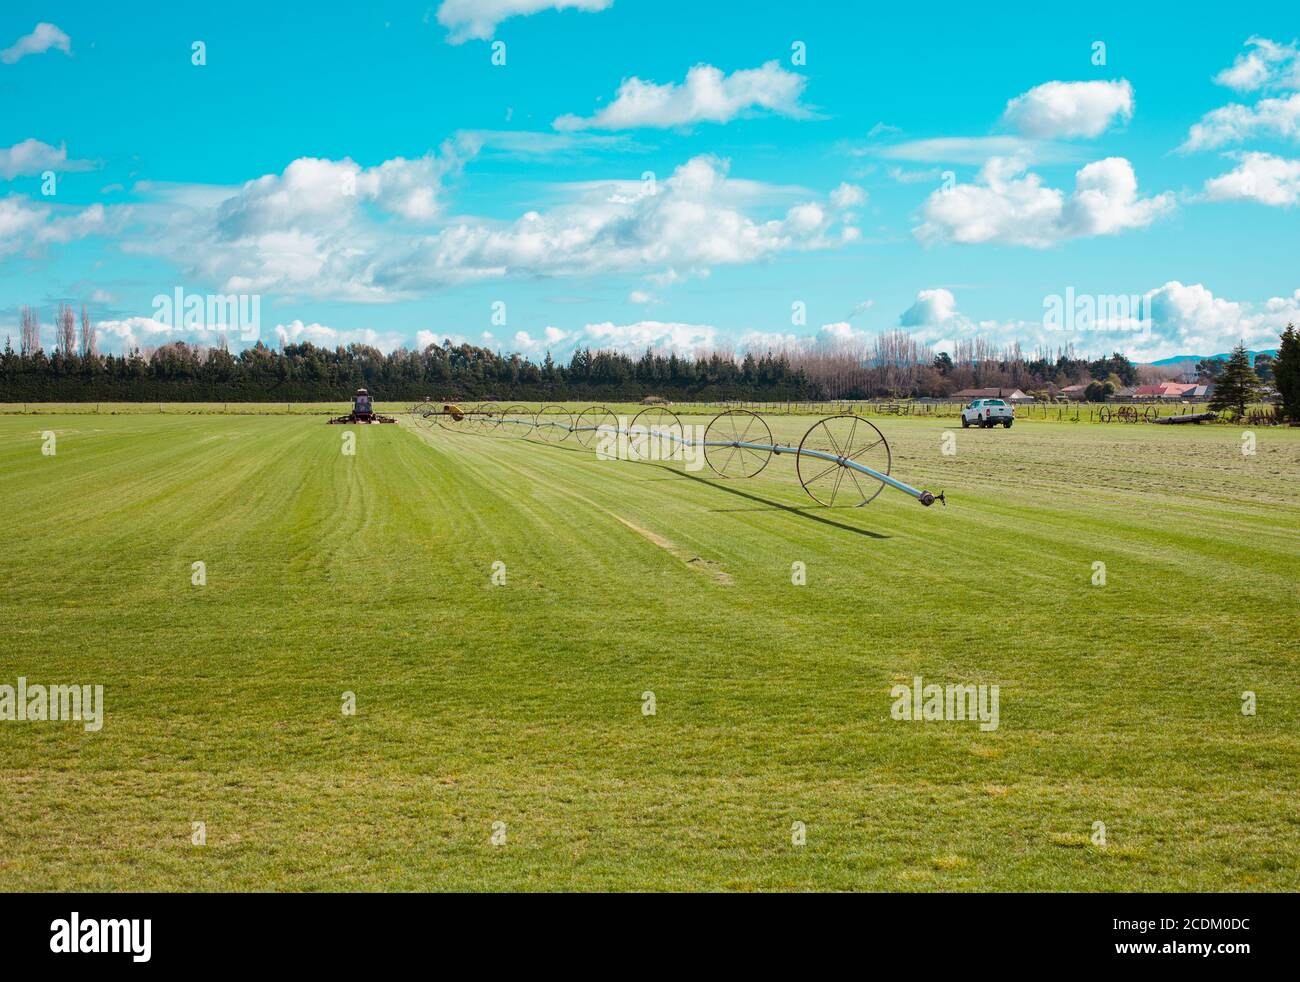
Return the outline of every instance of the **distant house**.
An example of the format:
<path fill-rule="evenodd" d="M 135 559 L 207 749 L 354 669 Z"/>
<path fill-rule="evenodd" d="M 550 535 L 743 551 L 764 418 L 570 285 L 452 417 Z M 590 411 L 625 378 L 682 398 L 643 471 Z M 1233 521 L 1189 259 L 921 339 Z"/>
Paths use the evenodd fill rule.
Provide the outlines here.
<path fill-rule="evenodd" d="M 967 402 L 977 399 L 1000 398 L 1012 403 L 1027 403 L 1035 401 L 1034 397 L 1028 395 L 1018 388 L 1008 388 L 986 387 L 984 388 L 971 388 L 962 390 L 953 394 L 952 399 Z"/>
<path fill-rule="evenodd" d="M 1154 385 L 1145 385 L 1133 390 L 1133 397 L 1139 399 L 1164 400 L 1198 400 L 1207 397 L 1207 392 L 1212 392 L 1213 386 L 1201 385 L 1190 383 L 1165 382 Z"/>
<path fill-rule="evenodd" d="M 1084 398 L 1087 386 L 1082 384 L 1076 384 L 1063 387 L 1060 391 L 1060 395 L 1069 400 L 1081 400 Z"/>

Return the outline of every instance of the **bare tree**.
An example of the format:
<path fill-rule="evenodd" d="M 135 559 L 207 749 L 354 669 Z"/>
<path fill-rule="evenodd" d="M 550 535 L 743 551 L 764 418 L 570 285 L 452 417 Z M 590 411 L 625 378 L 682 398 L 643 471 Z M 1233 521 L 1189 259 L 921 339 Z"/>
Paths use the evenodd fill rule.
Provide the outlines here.
<path fill-rule="evenodd" d="M 65 357 L 70 357 L 76 354 L 77 344 L 77 336 L 76 319 L 72 306 L 60 303 L 56 318 L 56 328 L 59 348 Z"/>
<path fill-rule="evenodd" d="M 20 353 L 27 358 L 41 350 L 40 329 L 38 314 L 27 305 L 22 305 L 20 313 Z"/>
<path fill-rule="evenodd" d="M 84 357 L 91 358 L 97 356 L 97 349 L 96 334 L 90 322 L 86 306 L 83 304 L 81 310 L 81 352 Z"/>

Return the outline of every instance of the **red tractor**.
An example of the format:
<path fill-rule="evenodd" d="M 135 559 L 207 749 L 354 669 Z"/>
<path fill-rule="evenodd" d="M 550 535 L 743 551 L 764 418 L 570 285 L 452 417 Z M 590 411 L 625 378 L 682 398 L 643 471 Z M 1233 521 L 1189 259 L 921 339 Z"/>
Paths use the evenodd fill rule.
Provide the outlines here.
<path fill-rule="evenodd" d="M 373 399 L 366 389 L 358 389 L 354 397 L 352 410 L 349 415 L 329 419 L 328 424 L 395 423 L 396 419 L 375 413 L 373 409 Z"/>

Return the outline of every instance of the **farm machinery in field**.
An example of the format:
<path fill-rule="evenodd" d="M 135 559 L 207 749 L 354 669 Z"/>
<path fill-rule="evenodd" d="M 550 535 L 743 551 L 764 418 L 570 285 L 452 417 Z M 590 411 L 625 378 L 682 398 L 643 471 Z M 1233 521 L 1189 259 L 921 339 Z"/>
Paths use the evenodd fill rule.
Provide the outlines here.
<path fill-rule="evenodd" d="M 470 408 L 426 401 L 410 408 L 415 423 L 502 437 L 533 438 L 544 443 L 559 444 L 571 438 L 581 448 L 594 452 L 602 459 L 655 460 L 678 459 L 672 448 L 700 450 L 709 468 L 720 478 L 753 478 L 775 457 L 793 457 L 798 480 L 811 499 L 824 506 L 864 506 L 887 487 L 907 494 L 925 506 L 946 502 L 945 495 L 914 487 L 890 475 L 893 457 L 884 434 L 865 418 L 849 413 L 815 421 L 797 444 L 776 443 L 765 418 L 748 410 L 734 409 L 715 414 L 706 425 L 693 427 L 696 437 L 674 412 L 659 405 L 640 410 L 628 424 L 604 406 L 590 406 L 575 414 L 560 405 L 548 405 L 534 411 L 518 404 L 503 409 L 493 402 Z"/>
<path fill-rule="evenodd" d="M 329 419 L 328 424 L 350 424 L 393 423 L 397 422 L 395 418 L 381 415 L 373 411 L 373 399 L 365 388 L 357 390 L 353 400 L 352 410 L 348 415 Z"/>

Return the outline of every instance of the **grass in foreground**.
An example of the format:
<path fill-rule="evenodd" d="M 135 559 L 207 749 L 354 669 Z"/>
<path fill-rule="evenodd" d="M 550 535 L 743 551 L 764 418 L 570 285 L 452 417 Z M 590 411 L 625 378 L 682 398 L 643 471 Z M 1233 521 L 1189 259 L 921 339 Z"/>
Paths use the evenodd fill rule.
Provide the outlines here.
<path fill-rule="evenodd" d="M 61 723 L 0 722 L 0 887 L 7 889 L 505 889 L 1252 890 L 1300 888 L 1300 674 L 1295 589 L 1300 566 L 1300 431 L 1259 430 L 1257 456 L 1242 457 L 1237 430 L 1051 424 L 957 433 L 957 455 L 940 455 L 942 421 L 885 420 L 899 478 L 949 494 L 950 507 L 929 509 L 888 490 L 866 509 L 825 511 L 804 497 L 785 458 L 748 483 L 729 483 L 676 466 L 602 461 L 572 449 L 400 425 L 356 429 L 357 456 L 340 454 L 341 430 L 311 418 L 127 417 L 0 418 L 0 576 L 6 605 L 0 683 L 103 683 L 108 715 L 100 733 Z M 1001 685 L 1001 727 L 892 721 L 890 687 L 912 680 Z M 775 420 L 777 439 L 796 442 L 807 420 Z M 41 456 L 42 431 L 57 433 L 58 456 Z M 1257 693 L 1258 716 L 1242 716 L 1242 691 Z M 207 564 L 207 586 L 191 586 L 192 562 Z M 343 691 L 356 692 L 358 715 L 341 715 Z M 792 823 L 807 823 L 807 845 L 791 845 Z M 807 586 L 791 585 L 793 562 L 807 564 Z M 1107 586 L 1090 585 L 1096 561 L 1106 563 Z M 1093 822 L 1105 822 L 1107 846 L 1092 845 Z M 208 844 L 191 846 L 192 823 L 202 821 Z M 507 585 L 491 585 L 493 563 L 505 563 Z M 494 822 L 505 822 L 506 844 L 491 844 Z M 650 690 L 658 713 L 641 713 Z"/>

